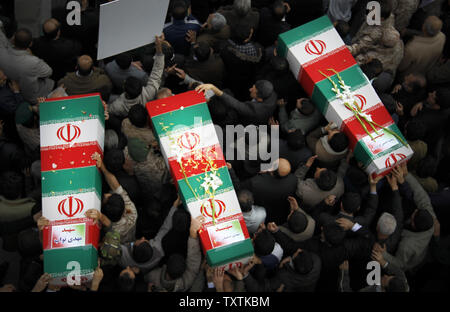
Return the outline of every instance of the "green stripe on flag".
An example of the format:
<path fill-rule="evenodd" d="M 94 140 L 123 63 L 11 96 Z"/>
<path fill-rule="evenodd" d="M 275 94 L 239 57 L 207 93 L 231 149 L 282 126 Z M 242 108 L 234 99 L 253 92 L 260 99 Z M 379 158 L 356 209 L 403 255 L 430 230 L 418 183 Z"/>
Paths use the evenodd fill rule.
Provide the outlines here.
<path fill-rule="evenodd" d="M 55 123 L 70 122 L 92 119 L 99 119 L 104 128 L 104 111 L 100 96 L 89 96 L 91 97 L 86 97 L 45 102 L 40 105 L 40 125 L 43 125 Z"/>
<path fill-rule="evenodd" d="M 231 262 L 249 257 L 253 255 L 254 251 L 251 239 L 248 239 L 228 245 L 211 249 L 206 252 L 206 256 L 207 260 L 209 266 L 214 267 L 224 265 Z"/>
<path fill-rule="evenodd" d="M 183 201 L 187 204 L 195 201 L 205 199 L 210 197 L 205 194 L 205 190 L 201 185 L 204 181 L 205 173 L 202 174 L 193 176 L 188 178 L 188 183 L 184 180 L 186 179 L 178 180 L 178 184 Z M 222 167 L 217 170 L 217 175 L 222 181 L 222 185 L 216 189 L 215 194 L 216 195 L 224 193 L 234 189 L 228 170 L 226 166 Z M 197 199 L 189 186 L 190 185 L 195 192 L 198 197 Z M 207 171 L 209 177 L 211 172 Z"/>
<path fill-rule="evenodd" d="M 42 172 L 42 197 L 58 196 L 66 194 L 70 194 L 83 193 L 95 191 L 100 199 L 101 197 L 101 192 L 102 182 L 100 173 L 95 166 L 81 168 Z"/>
<path fill-rule="evenodd" d="M 72 261 L 79 262 L 81 271 L 80 274 L 82 275 L 91 273 L 98 266 L 97 259 L 97 250 L 91 245 L 86 246 L 67 248 L 60 248 L 54 249 L 44 250 L 44 272 L 51 274 L 54 277 L 62 277 L 72 270 L 67 269 L 67 264 Z"/>
<path fill-rule="evenodd" d="M 307 40 L 331 29 L 333 26 L 329 19 L 326 15 L 315 20 L 291 30 L 279 35 L 278 42 L 278 55 L 286 58 L 288 48 L 296 45 L 299 43 Z"/>
<path fill-rule="evenodd" d="M 336 93 L 332 91 L 333 85 L 328 79 L 324 79 L 316 84 L 311 98 L 321 113 L 325 115 L 327 111 L 329 103 L 336 99 Z M 352 91 L 354 91 L 369 83 L 362 71 L 358 65 L 355 65 L 339 73 L 341 77 L 347 86 L 350 86 Z M 337 76 L 330 71 L 326 71 L 324 74 L 331 77 L 332 80 L 339 86 L 339 81 Z"/>
<path fill-rule="evenodd" d="M 201 126 L 205 125 L 213 123 L 212 122 L 208 107 L 206 103 L 203 103 L 191 106 L 186 108 L 159 115 L 151 119 L 152 120 L 155 130 L 159 137 L 169 136 L 173 130 L 178 131 L 201 127 Z"/>
<path fill-rule="evenodd" d="M 392 152 L 402 147 L 404 145 L 396 139 L 399 143 L 375 155 L 374 156 L 366 145 L 363 140 L 359 140 L 355 147 L 354 151 L 354 155 L 359 161 L 363 163 L 363 167 L 367 167 L 371 162 Z M 402 138 L 406 143 L 406 140 L 397 126 L 394 124 L 387 128 L 394 132 Z M 388 132 L 385 134 L 391 136 Z M 395 138 L 394 136 L 391 137 Z"/>

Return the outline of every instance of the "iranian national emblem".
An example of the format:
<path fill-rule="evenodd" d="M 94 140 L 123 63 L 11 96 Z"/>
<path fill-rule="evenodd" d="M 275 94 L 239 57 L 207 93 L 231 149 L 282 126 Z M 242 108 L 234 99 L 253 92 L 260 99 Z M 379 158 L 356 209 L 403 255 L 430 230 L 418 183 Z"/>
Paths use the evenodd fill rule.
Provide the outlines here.
<path fill-rule="evenodd" d="M 69 124 L 65 126 L 60 127 L 57 131 L 57 135 L 58 139 L 62 140 L 69 143 L 76 139 L 80 137 L 81 132 L 80 127 Z"/>
<path fill-rule="evenodd" d="M 72 196 L 69 196 L 69 197 L 61 201 L 58 205 L 58 212 L 61 214 L 66 216 L 70 218 L 73 217 L 79 213 L 83 211 L 84 206 L 83 202 L 79 199 Z"/>
<path fill-rule="evenodd" d="M 367 101 L 365 97 L 362 95 L 358 94 L 354 96 L 358 99 L 360 105 L 359 106 L 360 109 L 363 110 L 367 103 Z"/>
<path fill-rule="evenodd" d="M 203 216 L 212 218 L 212 206 L 214 202 L 214 210 L 215 212 L 214 217 L 217 218 L 223 213 L 225 212 L 226 208 L 226 206 L 224 202 L 220 200 L 214 199 L 209 199 L 205 202 L 204 202 L 200 208 L 200 211 Z"/>
<path fill-rule="evenodd" d="M 187 133 L 185 133 L 180 136 L 177 141 L 178 146 L 189 150 L 193 150 L 200 142 L 200 137 L 198 134 L 191 132 Z"/>
<path fill-rule="evenodd" d="M 391 153 L 387 159 L 386 158 L 385 164 L 386 168 L 389 168 L 394 166 L 400 161 L 406 158 L 407 157 L 403 154 L 399 153 L 396 154 L 392 153 L 392 155 Z"/>
<path fill-rule="evenodd" d="M 306 52 L 311 55 L 322 55 L 326 48 L 326 44 L 324 41 L 320 40 L 311 40 L 306 44 L 305 48 Z"/>

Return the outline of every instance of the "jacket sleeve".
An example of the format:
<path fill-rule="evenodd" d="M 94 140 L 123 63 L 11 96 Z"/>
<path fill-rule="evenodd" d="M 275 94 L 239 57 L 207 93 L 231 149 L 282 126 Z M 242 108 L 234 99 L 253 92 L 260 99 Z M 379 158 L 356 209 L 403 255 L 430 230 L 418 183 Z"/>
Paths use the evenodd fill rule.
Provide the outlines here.
<path fill-rule="evenodd" d="M 392 244 L 392 246 L 397 246 L 397 245 L 400 240 L 402 231 L 403 231 L 403 220 L 404 216 L 401 201 L 401 197 L 399 191 L 394 191 L 392 194 L 393 198 L 392 203 L 392 214 L 396 220 L 397 224 L 395 231 L 391 235 L 389 238 Z"/>
<path fill-rule="evenodd" d="M 169 231 L 172 227 L 172 217 L 175 212 L 177 208 L 178 207 L 173 206 L 166 217 L 162 225 L 154 239 L 154 240 L 160 244 L 160 243 L 162 239 Z"/>
<path fill-rule="evenodd" d="M 241 102 L 233 97 L 225 93 L 220 97 L 223 101 L 223 103 L 230 107 L 234 109 L 238 112 L 238 114 L 245 116 L 253 116 L 255 112 L 253 111 L 247 103 L 243 102 Z"/>
<path fill-rule="evenodd" d="M 128 193 L 124 190 L 122 186 L 119 186 L 114 192 L 114 193 L 119 194 L 122 198 L 124 202 L 125 209 L 129 209 L 131 211 L 126 211 L 125 214 L 127 228 L 132 227 L 136 225 L 137 217 L 137 210 L 134 204 L 129 197 Z"/>
<path fill-rule="evenodd" d="M 182 282 L 182 287 L 185 291 L 189 290 L 193 283 L 199 271 L 201 263 L 201 256 L 199 239 L 190 237 L 188 239 L 188 247 L 186 263 L 186 269 L 181 278 Z"/>
<path fill-rule="evenodd" d="M 164 54 L 156 54 L 155 61 L 153 66 L 152 71 L 148 79 L 147 84 L 144 88 L 142 92 L 143 100 L 144 100 L 142 104 L 145 105 L 149 101 L 155 98 L 158 91 L 160 87 L 164 70 Z"/>
<path fill-rule="evenodd" d="M 340 164 L 337 171 L 337 176 L 343 178 L 345 175 L 349 166 L 349 165 L 344 157 L 342 160 L 341 158 Z"/>
<path fill-rule="evenodd" d="M 319 140 L 324 134 L 322 131 L 322 127 L 318 127 L 307 135 L 306 139 L 307 143 L 307 145 L 315 154 L 316 149 L 316 145 Z"/>
<path fill-rule="evenodd" d="M 388 262 L 388 265 L 383 269 L 385 273 L 391 276 L 394 275 L 395 277 L 400 279 L 406 286 L 407 291 L 409 291 L 409 287 L 406 276 L 403 270 L 398 267 L 394 264 L 390 262 Z"/>
<path fill-rule="evenodd" d="M 349 271 L 347 270 L 341 270 L 339 271 L 338 282 L 338 291 L 341 292 L 353 292 L 353 291 L 350 286 L 350 280 Z"/>
<path fill-rule="evenodd" d="M 38 62 L 35 65 L 33 69 L 33 75 L 39 78 L 47 78 L 51 76 L 53 72 L 52 68 L 44 61 L 43 60 L 38 58 Z"/>
<path fill-rule="evenodd" d="M 402 270 L 406 270 L 408 261 L 414 256 L 414 251 L 403 243 L 403 245 L 401 240 L 398 248 L 396 253 L 395 256 L 387 252 L 388 251 L 383 252 L 383 255 L 384 259 L 390 263 L 394 264 L 394 265 Z"/>
<path fill-rule="evenodd" d="M 305 165 L 301 165 L 303 166 L 299 166 L 295 172 L 295 176 L 297 177 L 298 181 L 302 181 L 305 180 L 306 175 L 310 168 Z"/>
<path fill-rule="evenodd" d="M 284 256 L 290 256 L 296 252 L 298 248 L 305 248 L 306 250 L 308 240 L 303 242 L 296 242 L 280 230 L 276 231 L 278 232 L 273 233 L 274 238 L 275 236 L 276 242 L 280 245 L 284 252 Z"/>
<path fill-rule="evenodd" d="M 378 204 L 378 195 L 372 194 L 368 194 L 368 199 L 364 208 L 364 210 L 361 215 L 356 217 L 355 221 L 361 225 L 365 226 L 369 226 L 375 216 L 377 210 Z"/>
<path fill-rule="evenodd" d="M 288 132 L 289 129 L 288 126 L 289 119 L 288 116 L 285 106 L 281 106 L 279 109 L 279 114 L 278 114 L 280 126 L 281 128 L 284 132 Z"/>
<path fill-rule="evenodd" d="M 433 208 L 431 204 L 430 197 L 417 180 L 412 174 L 408 174 L 405 178 L 405 179 L 409 184 L 413 192 L 413 198 L 416 205 L 418 209 L 424 209 L 428 211 L 433 217 L 434 218 L 436 218 Z"/>

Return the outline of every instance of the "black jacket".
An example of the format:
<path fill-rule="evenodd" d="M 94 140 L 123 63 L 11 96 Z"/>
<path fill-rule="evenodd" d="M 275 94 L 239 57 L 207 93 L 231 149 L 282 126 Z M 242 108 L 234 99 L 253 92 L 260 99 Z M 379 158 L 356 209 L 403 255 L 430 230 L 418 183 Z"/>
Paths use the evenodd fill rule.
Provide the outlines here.
<path fill-rule="evenodd" d="M 64 77 L 66 73 L 74 71 L 77 63 L 77 57 L 81 55 L 82 45 L 77 41 L 64 38 L 60 38 L 56 40 L 50 40 L 44 37 L 42 37 L 35 40 L 31 48 L 33 53 L 38 57 L 44 60 L 53 70 L 53 74 L 51 78 L 56 81 Z"/>
<path fill-rule="evenodd" d="M 245 126 L 250 124 L 257 125 L 267 125 L 269 119 L 273 114 L 276 109 L 277 96 L 275 92 L 262 102 L 250 101 L 242 102 L 231 96 L 225 93 L 221 97 L 221 101 L 228 107 L 233 109 L 237 112 L 239 121 L 241 123 Z"/>

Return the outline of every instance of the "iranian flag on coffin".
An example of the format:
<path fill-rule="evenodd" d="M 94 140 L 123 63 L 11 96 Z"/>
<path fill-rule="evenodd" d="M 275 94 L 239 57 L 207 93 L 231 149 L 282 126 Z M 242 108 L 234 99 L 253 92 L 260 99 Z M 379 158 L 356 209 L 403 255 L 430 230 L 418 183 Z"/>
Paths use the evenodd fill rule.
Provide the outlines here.
<path fill-rule="evenodd" d="M 44 266 L 45 272 L 50 273 L 53 278 L 52 284 L 67 285 L 67 277 L 70 272 L 79 272 L 82 282 L 89 281 L 97 264 L 97 246 L 99 238 L 99 228 L 89 219 L 85 218 L 85 212 L 90 209 L 101 210 L 101 177 L 95 162 L 90 157 L 95 151 L 103 155 L 104 135 L 104 108 L 99 94 L 86 95 L 53 99 L 48 100 L 40 105 L 41 166 L 42 186 L 42 210 L 43 216 L 50 220 L 50 225 L 43 230 L 44 242 Z"/>
<path fill-rule="evenodd" d="M 328 18 L 325 16 L 280 35 L 278 42 L 278 54 L 286 57 L 295 76 L 326 119 L 335 123 L 339 129 L 346 133 L 350 141 L 350 147 L 354 152 L 356 159 L 361 162 L 368 173 L 376 175 L 383 175 L 388 173 L 394 165 L 406 161 L 412 157 L 413 151 L 409 146 L 403 144 L 405 140 L 365 75 L 363 73 L 341 39 Z M 386 131 L 374 125 L 375 131 L 367 122 L 363 121 L 366 131 L 353 112 L 344 105 L 344 101 L 337 96 L 330 79 L 343 91 L 340 87 L 340 81 L 336 71 L 351 93 L 353 99 L 352 106 L 360 110 L 363 115 L 368 116 L 381 127 L 386 127 Z M 397 135 L 392 135 L 389 130 Z"/>
<path fill-rule="evenodd" d="M 314 89 L 314 85 L 322 80 L 326 79 L 319 71 L 326 70 L 330 63 L 333 65 L 335 70 L 340 71 L 344 70 L 356 64 L 354 59 L 327 16 L 324 16 L 311 22 L 291 30 L 280 35 L 278 39 L 278 55 L 286 58 L 289 64 L 291 71 L 300 83 L 308 95 L 311 96 Z"/>
<path fill-rule="evenodd" d="M 202 215 L 206 218 L 199 235 L 209 265 L 215 267 L 223 267 L 227 269 L 235 265 L 244 265 L 253 254 L 253 248 L 229 173 L 217 135 L 203 94 L 194 91 L 147 103 L 147 107 L 164 156 L 185 206 L 193 218 Z"/>

